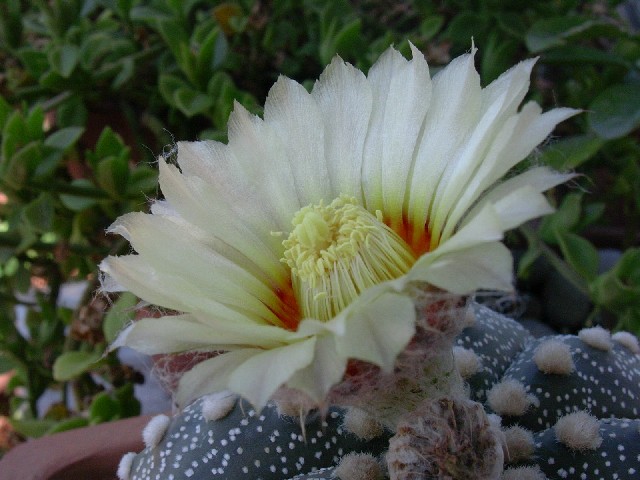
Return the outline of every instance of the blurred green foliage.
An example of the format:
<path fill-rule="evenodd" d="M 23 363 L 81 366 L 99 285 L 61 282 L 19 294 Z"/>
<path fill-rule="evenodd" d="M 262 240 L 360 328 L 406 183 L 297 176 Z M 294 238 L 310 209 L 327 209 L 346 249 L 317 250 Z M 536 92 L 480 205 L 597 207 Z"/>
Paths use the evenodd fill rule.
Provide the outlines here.
<path fill-rule="evenodd" d="M 336 53 L 365 71 L 391 43 L 408 55 L 410 41 L 426 54 L 433 73 L 457 55 L 470 49 L 472 37 L 479 50 L 475 60 L 485 85 L 521 59 L 539 55 L 530 96 L 547 108 L 559 105 L 583 109 L 586 113 L 562 124 L 530 161 L 580 173 L 569 188 L 556 189 L 557 213 L 522 231 L 528 249 L 518 271 L 524 278 L 537 257 L 546 256 L 574 287 L 590 298 L 593 321 L 612 315 L 617 325 L 640 332 L 640 256 L 637 249 L 640 225 L 640 46 L 637 2 L 557 0 L 550 2 L 479 0 L 353 0 L 289 0 L 224 2 L 201 0 L 5 0 L 0 5 L 0 173 L 0 372 L 14 370 L 9 405 L 0 413 L 13 417 L 15 427 L 27 437 L 138 413 L 131 387 L 132 375 L 104 350 L 117 331 L 133 315 L 134 297 L 123 297 L 104 320 L 105 304 L 94 298 L 98 261 L 108 254 L 124 253 L 128 247 L 121 240 L 103 235 L 106 227 L 122 213 L 145 208 L 147 197 L 157 195 L 155 157 L 175 139 L 226 139 L 226 121 L 235 101 L 259 114 L 269 88 L 281 73 L 309 87 Z M 44 418 L 37 418 L 36 401 L 48 387 L 62 390 L 65 403 L 71 390 L 77 410 L 54 409 Z M 73 281 L 87 281 L 89 289 L 76 308 L 60 305 L 60 286 Z M 607 246 L 626 251 L 618 263 L 605 274 L 599 272 L 597 247 Z M 24 328 L 16 320 L 16 311 L 23 311 Z M 103 392 L 104 381 L 114 388 Z"/>

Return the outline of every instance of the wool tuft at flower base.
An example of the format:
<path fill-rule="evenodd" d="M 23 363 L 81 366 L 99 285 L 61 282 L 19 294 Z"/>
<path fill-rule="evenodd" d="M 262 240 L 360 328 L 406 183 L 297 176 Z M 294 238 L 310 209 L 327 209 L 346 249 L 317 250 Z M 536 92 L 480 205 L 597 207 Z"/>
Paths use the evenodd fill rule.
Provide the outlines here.
<path fill-rule="evenodd" d="M 112 347 L 128 346 L 148 354 L 217 352 L 182 375 L 175 399 L 181 406 L 206 393 L 231 390 L 260 408 L 281 391 L 296 392 L 310 406 L 363 398 L 390 385 L 400 389 L 398 367 L 420 357 L 419 372 L 442 377 L 453 371 L 452 338 L 465 325 L 464 297 L 478 289 L 511 290 L 512 262 L 509 250 L 501 243 L 504 232 L 552 210 L 543 192 L 571 177 L 540 166 L 515 175 L 512 170 L 564 120 L 578 112 L 560 107 L 544 113 L 534 101 L 522 105 L 535 60 L 521 62 L 483 89 L 474 66 L 475 49 L 459 57 L 432 78 L 422 53 L 412 45 L 411 61 L 390 47 L 366 74 L 336 57 L 316 82 L 310 94 L 297 82 L 281 76 L 270 90 L 261 119 L 237 104 L 228 122 L 228 144 L 210 141 L 178 143 L 175 158 L 159 158 L 160 186 L 165 199 L 153 202 L 150 213 L 130 213 L 118 219 L 108 231 L 125 236 L 136 253 L 108 258 L 101 263 L 103 291 L 129 291 L 169 313 L 160 318 L 143 318 L 122 331 Z M 429 381 L 418 385 L 419 396 L 429 396 Z M 445 382 L 437 394 L 450 394 L 454 384 Z M 396 413 L 383 418 L 393 426 Z M 437 360 L 449 370 L 429 366 Z"/>

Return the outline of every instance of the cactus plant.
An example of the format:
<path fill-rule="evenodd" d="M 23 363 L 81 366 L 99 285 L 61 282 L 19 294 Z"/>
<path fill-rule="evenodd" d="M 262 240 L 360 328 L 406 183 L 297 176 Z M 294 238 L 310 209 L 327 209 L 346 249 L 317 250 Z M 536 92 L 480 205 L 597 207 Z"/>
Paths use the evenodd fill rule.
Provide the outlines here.
<path fill-rule="evenodd" d="M 221 478 L 276 479 L 280 480 L 300 473 L 335 465 L 346 453 L 364 451 L 380 455 L 386 446 L 389 435 L 381 429 L 373 431 L 377 434 L 365 439 L 348 432 L 343 426 L 345 411 L 340 409 L 331 409 L 324 415 L 313 411 L 302 420 L 281 413 L 275 406 L 271 405 L 258 412 L 247 403 L 232 396 L 211 395 L 200 399 L 188 406 L 170 421 L 164 414 L 154 417 L 142 434 L 147 448 L 136 457 L 126 456 L 121 464 L 120 476 L 137 480 L 163 478 L 175 480 L 216 476 Z"/>
<path fill-rule="evenodd" d="M 608 332 L 599 327 L 581 330 L 578 336 L 560 335 L 532 340 L 506 371 L 500 384 L 495 385 L 489 393 L 488 404 L 490 408 L 503 416 L 506 423 L 517 423 L 533 431 L 549 428 L 562 416 L 577 410 L 588 410 L 599 418 L 613 417 L 624 418 L 637 418 L 640 407 L 640 357 L 627 346 L 612 339 Z M 500 389 L 509 385 L 521 387 L 519 392 L 512 395 L 505 400 Z M 517 401 L 523 401 L 529 405 L 520 412 L 510 410 Z"/>
<path fill-rule="evenodd" d="M 610 418 L 599 420 L 583 411 L 579 411 L 564 416 L 552 427 L 531 435 L 531 449 L 529 455 L 518 458 L 506 471 L 515 470 L 524 466 L 534 464 L 549 478 L 576 479 L 607 479 L 630 480 L 635 479 L 640 471 L 640 420 Z"/>
<path fill-rule="evenodd" d="M 448 474 L 453 478 L 511 478 L 530 479 L 559 478 L 608 478 L 631 479 L 640 469 L 640 420 L 637 413 L 640 384 L 640 350 L 635 336 L 620 331 L 612 336 L 599 326 L 581 331 L 579 335 L 559 335 L 534 339 L 516 321 L 472 302 L 467 319 L 468 325 L 456 339 L 454 350 L 455 364 L 467 373 L 469 400 L 444 398 L 428 400 L 399 424 L 395 437 L 361 410 L 331 408 L 325 416 L 314 410 L 302 421 L 272 404 L 259 413 L 246 403 L 228 394 L 200 398 L 172 420 L 164 416 L 156 417 L 142 435 L 148 448 L 136 456 L 124 457 L 120 472 L 123 479 L 144 480 L 159 477 L 173 479 L 208 478 L 212 475 L 234 478 L 310 480 L 332 479 L 351 480 L 382 478 L 388 467 L 393 480 L 412 479 L 405 471 L 430 471 L 434 478 Z M 520 415 L 506 414 L 501 405 L 500 393 L 509 409 L 523 410 Z M 427 467 L 424 463 L 430 454 L 433 458 Z M 420 465 L 410 463 L 413 457 Z"/>

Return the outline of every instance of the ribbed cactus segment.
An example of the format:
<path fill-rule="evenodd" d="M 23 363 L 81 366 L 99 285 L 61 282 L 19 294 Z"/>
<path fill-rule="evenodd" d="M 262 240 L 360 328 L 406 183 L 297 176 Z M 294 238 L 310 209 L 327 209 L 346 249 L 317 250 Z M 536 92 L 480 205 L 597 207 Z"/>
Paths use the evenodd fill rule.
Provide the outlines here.
<path fill-rule="evenodd" d="M 275 407 L 269 406 L 257 413 L 250 405 L 242 401 L 238 402 L 228 415 L 217 420 L 207 420 L 203 414 L 203 404 L 206 398 L 195 401 L 172 419 L 164 435 L 155 446 L 145 448 L 133 461 L 130 472 L 130 480 L 188 480 L 217 478 L 224 479 L 279 480 L 315 470 L 336 465 L 343 456 L 351 452 L 367 452 L 377 456 L 385 449 L 389 438 L 388 434 L 366 442 L 343 429 L 343 410 L 331 409 L 324 418 L 317 412 L 310 412 L 302 426 L 299 418 L 280 416 Z"/>
<path fill-rule="evenodd" d="M 514 359 L 524 348 L 526 343 L 534 338 L 527 331 L 514 320 L 477 303 L 473 303 L 471 307 L 475 315 L 475 320 L 473 324 L 464 329 L 456 341 L 456 345 L 473 352 L 481 359 L 481 365 L 479 371 L 466 379 L 470 387 L 471 398 L 477 401 L 484 401 L 488 390 L 497 383 Z"/>
<path fill-rule="evenodd" d="M 503 381 L 516 381 L 523 384 L 526 392 L 536 399 L 526 411 L 514 416 L 502 414 L 504 424 L 518 424 L 535 432 L 551 427 L 562 416 L 578 410 L 587 410 L 597 418 L 638 418 L 640 407 L 640 357 L 624 345 L 613 341 L 607 349 L 584 342 L 579 336 L 567 335 L 558 335 L 532 340 L 504 374 Z M 549 367 L 555 362 L 557 369 Z"/>
<path fill-rule="evenodd" d="M 549 428 L 533 435 L 536 448 L 533 459 L 549 479 L 556 479 L 579 480 L 584 479 L 597 480 L 601 479 L 634 480 L 640 478 L 640 420 L 616 419 L 610 418 L 599 421 L 599 435 L 602 440 L 596 448 L 572 448 L 570 444 L 566 439 L 561 441 L 556 428 Z"/>

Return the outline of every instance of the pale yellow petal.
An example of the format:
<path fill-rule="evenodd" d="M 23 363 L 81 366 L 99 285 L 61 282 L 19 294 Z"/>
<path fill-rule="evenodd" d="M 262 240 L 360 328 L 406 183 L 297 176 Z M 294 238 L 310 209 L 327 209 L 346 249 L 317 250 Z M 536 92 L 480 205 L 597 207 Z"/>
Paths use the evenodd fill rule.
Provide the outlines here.
<path fill-rule="evenodd" d="M 424 255 L 414 266 L 408 277 L 412 279 L 427 282 L 444 290 L 457 294 L 469 294 L 479 289 L 512 290 L 513 263 L 510 251 L 501 242 L 492 242 L 474 245 L 462 250 L 449 252 L 429 259 L 430 254 Z"/>
<path fill-rule="evenodd" d="M 324 149 L 332 190 L 332 198 L 336 198 L 341 194 L 353 196 L 362 201 L 361 182 L 361 168 L 364 143 L 368 128 L 372 106 L 372 94 L 368 81 L 362 72 L 336 57 L 324 71 L 315 84 L 311 94 L 320 108 L 324 125 Z"/>
<path fill-rule="evenodd" d="M 267 350 L 252 356 L 229 373 L 228 389 L 239 394 L 252 403 L 257 409 L 261 409 L 267 402 L 278 388 L 284 384 L 298 371 L 307 367 L 314 359 L 316 338 L 312 337 L 283 347 Z"/>
<path fill-rule="evenodd" d="M 233 152 L 238 167 L 242 172 L 242 178 L 233 186 L 241 192 L 256 200 L 251 204 L 262 203 L 261 209 L 267 209 L 275 222 L 271 231 L 287 231 L 293 214 L 303 206 L 297 194 L 293 169 L 283 142 L 276 132 L 274 127 L 257 116 L 250 113 L 237 102 L 228 122 L 229 147 Z"/>
<path fill-rule="evenodd" d="M 275 223 L 269 223 L 269 218 L 265 216 L 258 205 L 250 207 L 241 203 L 237 204 L 223 192 L 217 191 L 216 186 L 206 183 L 200 178 L 181 174 L 175 166 L 168 165 L 161 159 L 159 163 L 160 181 L 164 194 L 172 208 L 184 219 L 204 232 L 220 242 L 228 250 L 237 250 L 236 258 L 241 256 L 247 260 L 238 259 L 238 263 L 254 263 L 263 275 L 279 284 L 288 279 L 288 273 L 280 261 L 281 251 L 281 241 L 269 234 L 275 227 Z M 184 156 L 195 148 L 199 155 L 206 155 L 206 147 L 202 145 L 196 148 L 194 145 L 180 146 Z"/>
<path fill-rule="evenodd" d="M 386 292 L 377 297 L 373 302 L 360 302 L 351 309 L 345 320 L 346 330 L 344 336 L 336 336 L 337 350 L 344 357 L 359 359 L 373 363 L 381 367 L 386 372 L 392 371 L 397 356 L 406 346 L 415 333 L 415 308 L 409 296 Z"/>
<path fill-rule="evenodd" d="M 314 400 L 318 402 L 322 402 L 330 389 L 342 379 L 346 369 L 347 359 L 338 353 L 336 346 L 336 339 L 334 335 L 326 334 L 317 334 L 313 361 L 306 367 L 294 373 L 287 382 L 288 387 L 297 389 L 306 393 Z"/>
<path fill-rule="evenodd" d="M 229 389 L 228 388 L 229 380 L 230 375 L 243 363 L 252 357 L 263 352 L 263 350 L 254 348 L 245 348 L 225 353 L 199 363 L 183 375 L 180 380 L 175 400 L 180 408 L 184 407 L 201 396 Z"/>
<path fill-rule="evenodd" d="M 270 90 L 265 103 L 264 120 L 272 127 L 275 134 L 279 137 L 284 149 L 284 153 L 288 159 L 294 179 L 294 183 L 288 187 L 295 189 L 302 205 L 314 204 L 322 200 L 329 202 L 334 199 L 331 196 L 331 184 L 324 149 L 324 122 L 318 106 L 312 96 L 307 92 L 303 86 L 288 78 L 281 76 Z"/>
<path fill-rule="evenodd" d="M 363 189 L 367 208 L 371 211 L 381 210 L 387 220 L 402 219 L 408 177 L 412 167 L 414 153 L 425 115 L 429 107 L 431 92 L 431 83 L 428 66 L 421 52 L 411 44 L 413 59 L 408 62 L 397 50 L 389 48 L 372 67 L 367 76 L 373 92 L 373 108 L 365 145 L 362 172 Z"/>
<path fill-rule="evenodd" d="M 185 279 L 186 282 L 195 284 L 209 295 L 214 300 L 235 309 L 248 312 L 252 317 L 256 316 L 272 322 L 278 322 L 273 313 L 286 311 L 271 285 L 266 284 L 256 276 L 214 250 L 192 234 L 190 230 L 183 230 L 174 222 L 172 217 L 135 212 L 120 216 L 108 231 L 125 237 L 145 262 L 168 274 Z M 167 256 L 167 247 L 171 247 L 171 254 Z"/>
<path fill-rule="evenodd" d="M 147 318 L 136 321 L 121 332 L 111 348 L 117 348 L 125 345 L 149 355 L 165 353 L 183 352 L 190 350 L 226 350 L 233 349 L 246 345 L 251 345 L 262 348 L 276 348 L 284 345 L 292 338 L 292 332 L 273 326 L 258 325 L 248 322 L 231 322 L 208 317 L 206 322 L 200 321 L 195 315 L 186 315 L 167 316 L 156 318 Z"/>
<path fill-rule="evenodd" d="M 415 230 L 414 241 L 424 235 L 424 230 L 431 211 L 434 196 L 442 175 L 455 152 L 464 145 L 477 120 L 481 105 L 481 93 L 480 78 L 474 67 L 474 50 L 471 54 L 463 55 L 453 60 L 450 64 L 433 77 L 431 100 L 418 146 L 409 186 L 408 217 Z"/>

